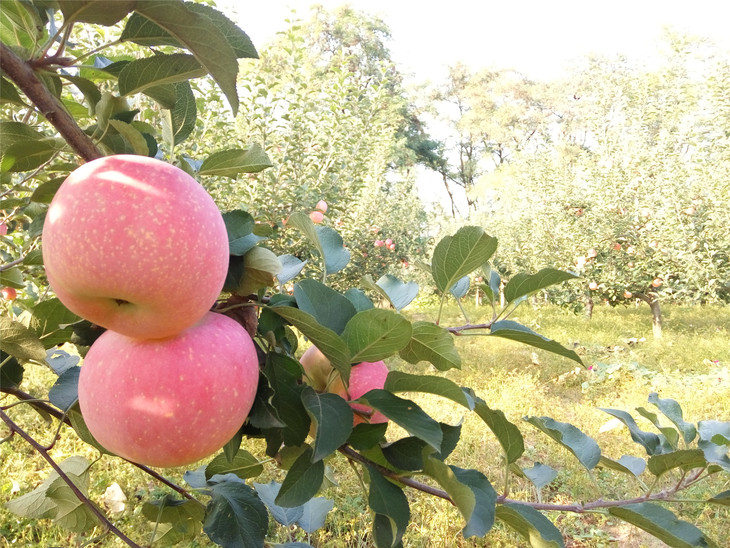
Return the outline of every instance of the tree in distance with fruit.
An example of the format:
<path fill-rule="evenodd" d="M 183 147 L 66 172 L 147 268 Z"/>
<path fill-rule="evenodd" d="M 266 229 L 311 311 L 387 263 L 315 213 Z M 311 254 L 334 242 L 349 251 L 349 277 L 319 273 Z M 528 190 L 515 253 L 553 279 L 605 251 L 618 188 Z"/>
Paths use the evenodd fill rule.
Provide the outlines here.
<path fill-rule="evenodd" d="M 523 431 L 469 387 L 460 386 L 442 374 L 462 364 L 453 338 L 467 333 L 512 340 L 583 365 L 577 353 L 509 318 L 518 306 L 536 292 L 577 278 L 573 273 L 547 268 L 534 273 L 517 272 L 504 282 L 493 268 L 498 239 L 478 226 L 464 226 L 439 240 L 422 266 L 441 303 L 435 319 L 411 321 L 402 311 L 419 295 L 419 284 L 388 275 L 347 288 L 332 288 L 331 278 L 351 263 L 347 242 L 325 220 L 327 205 L 299 204 L 280 231 L 238 207 L 220 212 L 204 188 L 223 177 L 232 186 L 249 184 L 248 175 L 272 167 L 261 145 L 238 147 L 227 140 L 212 152 L 188 142 L 199 122 L 195 93 L 216 87 L 236 115 L 239 62 L 259 57 L 248 36 L 221 11 L 202 2 L 148 1 L 3 1 L 0 5 L 0 68 L 1 286 L 18 292 L 14 301 L 4 293 L 0 323 L 0 413 L 3 448 L 26 458 L 28 446 L 49 465 L 43 482 L 8 499 L 3 510 L 26 520 L 48 520 L 93 544 L 106 534 L 131 547 L 174 544 L 188 546 L 204 535 L 220 547 L 271 547 L 270 521 L 312 533 L 324 526 L 335 503 L 324 494 L 331 459 L 345 459 L 362 482 L 372 520 L 370 542 L 379 548 L 404 546 L 412 519 L 407 492 L 449 501 L 461 514 L 464 538 L 487 537 L 497 521 L 535 547 L 567 546 L 554 515 L 599 512 L 647 531 L 670 546 L 720 546 L 673 504 L 700 482 L 728 482 L 730 423 L 714 420 L 686 423 L 679 402 L 650 393 L 656 431 L 641 430 L 630 413 L 617 409 L 601 410 L 624 424 L 644 457 L 615 456 L 571 423 L 547 416 L 526 416 L 524 423 L 544 434 L 549 445 L 576 457 L 576 468 L 613 487 L 627 476 L 642 486 L 639 496 L 553 502 L 512 498 L 509 487 L 527 476 L 539 491 L 544 479 L 530 475 Z M 76 455 L 60 460 L 52 450 L 58 438 L 75 435 L 111 462 L 127 461 L 146 474 L 167 494 L 139 501 L 139 513 L 151 522 L 154 532 L 126 531 L 96 503 L 98 462 Z M 461 426 L 439 422 L 407 395 L 432 394 L 477 417 L 499 445 L 500 478 L 448 463 L 461 438 Z M 465 296 L 474 274 L 490 310 L 482 321 L 444 326 L 444 304 Z M 319 276 L 310 277 L 300 257 L 271 250 L 294 239 L 307 242 Z M 18 409 L 29 405 L 48 419 L 48 436 L 38 441 Z M 53 372 L 54 380 L 39 394 L 29 375 L 39 366 Z M 388 360 L 396 356 L 423 369 L 419 375 L 396 370 Z M 697 506 L 728 505 L 730 492 L 722 491 Z M 280 470 L 282 482 L 256 483 L 265 470 Z M 245 448 L 255 445 L 267 456 L 261 461 Z M 390 237 L 373 245 L 394 251 Z M 311 346 L 303 354 L 297 346 L 304 339 Z M 294 541 L 281 544 L 292 548 L 309 545 Z"/>

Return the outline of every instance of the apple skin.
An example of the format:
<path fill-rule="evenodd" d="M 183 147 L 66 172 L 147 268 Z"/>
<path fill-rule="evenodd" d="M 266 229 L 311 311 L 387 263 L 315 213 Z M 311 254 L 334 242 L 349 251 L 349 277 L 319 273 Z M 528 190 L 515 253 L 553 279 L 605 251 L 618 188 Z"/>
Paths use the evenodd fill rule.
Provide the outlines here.
<path fill-rule="evenodd" d="M 316 346 L 310 346 L 304 353 L 300 359 L 300 362 L 306 374 L 303 380 L 313 388 L 318 391 L 322 392 L 326 391 L 331 374 L 334 370 L 330 362 Z"/>
<path fill-rule="evenodd" d="M 320 200 L 316 205 L 316 209 L 322 212 L 322 213 L 326 213 L 328 209 L 328 205 L 326 201 L 322 200 Z"/>
<path fill-rule="evenodd" d="M 317 224 L 321 224 L 323 222 L 324 216 L 323 212 L 321 211 L 312 211 L 309 215 L 309 216 L 313 223 Z"/>
<path fill-rule="evenodd" d="M 2 288 L 1 293 L 3 298 L 9 301 L 14 301 L 17 297 L 17 292 L 14 288 L 10 287 L 6 287 Z"/>
<path fill-rule="evenodd" d="M 63 304 L 76 314 L 96 324 L 132 337 L 159 338 L 173 335 L 195 324 L 211 307 L 220 294 L 227 273 L 229 257 L 228 237 L 222 216 L 212 199 L 200 184 L 182 170 L 165 162 L 151 158 L 131 155 L 116 155 L 98 159 L 83 165 L 70 174 L 54 196 L 46 217 L 43 234 L 43 259 L 50 286 Z"/>
<path fill-rule="evenodd" d="M 382 361 L 376 362 L 363 362 L 352 367 L 350 374 L 349 386 L 347 390 L 339 377 L 333 381 L 328 391 L 339 395 L 348 401 L 358 399 L 372 389 L 383 389 L 389 371 L 386 364 Z M 354 417 L 354 425 L 366 422 L 372 424 L 388 422 L 388 417 L 377 411 L 373 412 L 372 408 L 363 404 L 351 403 L 353 410 L 363 413 L 373 413 L 368 419 L 355 412 Z"/>
<path fill-rule="evenodd" d="M 79 402 L 84 419 L 91 433 L 104 448 L 130 461 L 156 467 L 173 467 L 193 463 L 216 452 L 233 437 L 247 417 L 255 397 L 259 378 L 258 360 L 253 342 L 244 328 L 232 319 L 221 314 L 208 312 L 199 323 L 174 337 L 160 340 L 135 339 L 108 330 L 92 344 L 84 360 L 79 379 Z"/>

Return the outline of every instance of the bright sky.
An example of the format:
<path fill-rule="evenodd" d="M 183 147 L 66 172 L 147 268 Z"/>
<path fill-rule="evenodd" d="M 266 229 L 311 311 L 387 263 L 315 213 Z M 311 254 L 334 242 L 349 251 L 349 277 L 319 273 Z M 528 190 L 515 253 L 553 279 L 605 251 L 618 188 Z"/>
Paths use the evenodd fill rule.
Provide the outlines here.
<path fill-rule="evenodd" d="M 712 38 L 725 49 L 730 50 L 730 3 L 726 0 L 617 0 L 606 1 L 568 0 L 457 0 L 430 2 L 407 0 L 351 0 L 350 4 L 357 9 L 381 16 L 392 31 L 391 52 L 403 71 L 412 73 L 417 81 L 439 80 L 446 66 L 460 60 L 475 68 L 513 68 L 535 79 L 548 79 L 559 74 L 570 61 L 590 53 L 625 53 L 634 58 L 645 58 L 653 54 L 664 26 Z M 310 1 L 304 0 L 267 0 L 242 4 L 237 0 L 218 0 L 218 7 L 235 18 L 260 49 L 279 31 L 287 28 L 284 19 L 291 16 L 291 7 L 303 19 L 308 18 Z M 319 0 L 319 4 L 331 9 L 343 4 L 344 0 Z"/>

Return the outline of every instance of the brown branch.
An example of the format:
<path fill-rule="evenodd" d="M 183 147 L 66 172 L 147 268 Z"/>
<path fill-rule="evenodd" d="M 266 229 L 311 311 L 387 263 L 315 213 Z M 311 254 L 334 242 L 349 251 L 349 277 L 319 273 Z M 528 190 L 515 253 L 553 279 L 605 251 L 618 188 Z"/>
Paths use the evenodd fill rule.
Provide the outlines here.
<path fill-rule="evenodd" d="M 77 154 L 87 162 L 103 156 L 100 150 L 89 137 L 82 130 L 56 97 L 51 94 L 36 74 L 29 63 L 24 61 L 4 44 L 0 43 L 0 68 L 23 92 L 54 127 Z"/>
<path fill-rule="evenodd" d="M 11 431 L 16 433 L 20 436 L 36 450 L 52 467 L 69 487 L 78 499 L 90 509 L 90 510 L 105 527 L 131 548 L 141 548 L 113 524 L 84 493 L 80 490 L 40 444 L 6 415 L 3 411 L 0 411 L 0 418 L 7 424 Z"/>

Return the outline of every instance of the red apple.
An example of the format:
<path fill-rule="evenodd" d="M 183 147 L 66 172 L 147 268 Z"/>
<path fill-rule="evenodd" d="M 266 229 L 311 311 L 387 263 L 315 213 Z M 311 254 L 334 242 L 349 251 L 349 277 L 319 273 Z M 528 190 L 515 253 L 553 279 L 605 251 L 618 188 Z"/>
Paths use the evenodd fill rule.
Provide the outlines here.
<path fill-rule="evenodd" d="M 388 368 L 382 360 L 377 362 L 363 362 L 352 367 L 350 375 L 349 386 L 346 390 L 340 378 L 335 379 L 331 384 L 328 391 L 339 395 L 347 400 L 356 400 L 372 389 L 383 389 L 388 372 Z M 350 403 L 353 410 L 370 417 L 368 418 L 355 412 L 354 419 L 354 425 L 366 422 L 373 424 L 389 422 L 386 416 L 379 412 L 375 411 L 370 407 L 362 404 Z"/>
<path fill-rule="evenodd" d="M 661 287 L 659 286 L 663 285 L 663 280 L 660 278 L 658 277 L 654 279 L 653 280 L 651 285 L 656 288 Z"/>
<path fill-rule="evenodd" d="M 3 236 L 7 234 L 8 230 L 6 223 L 2 221 L 0 221 L 0 236 Z"/>
<path fill-rule="evenodd" d="M 374 246 L 377 247 L 381 247 L 385 245 L 383 241 L 381 240 L 377 240 L 374 242 Z"/>
<path fill-rule="evenodd" d="M 588 258 L 593 258 L 597 257 L 598 252 L 597 251 L 595 248 L 592 248 L 588 250 L 587 255 Z"/>
<path fill-rule="evenodd" d="M 313 223 L 317 224 L 321 224 L 323 222 L 324 214 L 320 211 L 312 211 L 309 215 L 309 216 Z"/>
<path fill-rule="evenodd" d="M 387 247 L 388 247 L 388 249 L 392 251 L 396 249 L 394 248 L 396 247 L 394 243 L 390 243 Z"/>
<path fill-rule="evenodd" d="M 612 248 L 616 251 L 620 251 L 622 248 L 621 244 L 617 242 L 613 244 Z"/>
<path fill-rule="evenodd" d="M 106 331 L 91 345 L 81 370 L 78 389 L 81 411 L 91 433 L 106 449 L 133 462 L 160 467 L 182 466 L 195 462 L 215 452 L 231 439 L 246 419 L 255 397 L 259 377 L 257 356 L 252 340 L 241 325 L 225 315 L 209 312 L 197 324 L 174 337 L 154 340 L 131 338 L 113 331 Z"/>
<path fill-rule="evenodd" d="M 221 214 L 212 199 L 200 184 L 182 170 L 163 161 L 135 155 L 117 155 L 98 159 L 83 165 L 70 174 L 56 193 L 47 213 L 43 234 L 43 258 L 50 285 L 58 297 L 69 309 L 93 323 L 132 337 L 159 338 L 174 335 L 198 322 L 218 298 L 227 273 L 229 256 L 227 232 Z"/>
<path fill-rule="evenodd" d="M 624 298 L 629 299 L 632 297 L 632 293 L 630 291 L 626 290 L 625 290 L 623 294 Z"/>
<path fill-rule="evenodd" d="M 17 297 L 17 290 L 11 287 L 5 287 L 1 289 L 1 293 L 3 298 L 9 301 L 14 301 Z"/>
<path fill-rule="evenodd" d="M 316 205 L 316 209 L 322 212 L 322 213 L 326 213 L 328 208 L 328 205 L 326 201 L 322 200 L 320 200 Z"/>
<path fill-rule="evenodd" d="M 335 372 L 331 363 L 317 347 L 311 345 L 304 353 L 300 359 L 300 362 L 304 370 L 305 374 L 303 381 L 316 390 L 321 392 L 326 391 L 331 375 Z"/>
<path fill-rule="evenodd" d="M 589 283 L 589 289 L 592 290 L 597 290 L 599 286 L 597 282 L 593 281 Z"/>
<path fill-rule="evenodd" d="M 393 242 L 392 239 L 388 238 L 389 239 L 386 239 L 384 243 L 385 243 L 386 246 L 389 246 L 394 243 Z"/>

